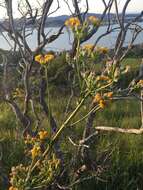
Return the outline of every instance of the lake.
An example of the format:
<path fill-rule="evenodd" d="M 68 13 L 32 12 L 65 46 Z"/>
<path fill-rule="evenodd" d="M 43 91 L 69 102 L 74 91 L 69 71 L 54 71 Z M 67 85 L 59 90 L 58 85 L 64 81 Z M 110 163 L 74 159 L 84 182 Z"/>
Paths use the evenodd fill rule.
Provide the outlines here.
<path fill-rule="evenodd" d="M 73 41 L 73 37 L 72 32 L 67 31 L 66 27 L 63 31 L 63 35 L 62 33 L 59 38 L 54 41 L 54 42 L 47 45 L 46 48 L 48 50 L 61 51 L 66 50 L 70 50 Z M 104 37 L 99 41 L 98 45 L 101 46 L 105 46 L 109 48 L 114 48 L 115 42 L 117 37 L 118 31 L 114 32 L 112 32 L 112 33 Z M 6 33 L 7 32 L 3 32 L 3 35 L 0 35 L 0 48 L 7 50 L 10 50 L 13 45 L 12 41 L 9 38 Z M 37 45 L 36 42 L 37 37 L 37 33 L 35 29 L 31 37 L 30 35 L 27 39 L 29 46 L 34 50 Z M 101 26 L 97 33 L 89 40 L 85 43 L 89 43 L 93 44 L 96 40 L 101 34 L 105 33 L 107 26 Z M 45 29 L 46 33 L 49 33 L 49 35 L 56 34 L 56 33 L 59 29 L 59 27 L 55 28 L 47 28 Z M 138 44 L 143 43 L 143 32 L 141 32 L 137 38 L 135 42 L 135 44 Z M 132 33 L 130 32 L 128 32 L 124 46 L 127 46 L 131 39 Z M 112 25 L 112 28 L 117 27 L 117 25 Z M 3 37 L 5 36 L 8 40 L 8 41 Z M 141 26 L 143 26 L 143 23 L 140 23 Z"/>

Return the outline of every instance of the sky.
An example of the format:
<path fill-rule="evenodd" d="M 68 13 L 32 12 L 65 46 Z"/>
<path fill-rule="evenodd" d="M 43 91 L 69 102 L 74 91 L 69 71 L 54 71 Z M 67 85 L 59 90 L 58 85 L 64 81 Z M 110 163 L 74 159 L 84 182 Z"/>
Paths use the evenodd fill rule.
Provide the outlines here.
<path fill-rule="evenodd" d="M 96 13 L 102 13 L 104 7 L 102 1 L 103 0 L 88 0 L 89 2 L 89 12 Z M 70 12 L 67 5 L 66 5 L 65 1 L 68 1 L 72 10 L 73 10 L 72 4 L 72 0 L 59 0 L 60 4 L 60 9 L 55 13 L 50 16 L 67 15 L 71 14 L 70 13 Z M 143 0 L 131 0 L 131 1 L 128 7 L 127 12 L 133 13 L 135 12 L 139 12 L 143 10 Z M 18 12 L 18 5 L 17 1 L 22 2 L 21 0 L 13 0 L 13 5 L 14 15 L 15 17 L 19 17 L 20 15 Z M 31 0 L 29 1 L 33 3 L 33 8 L 39 6 L 38 3 L 39 2 L 43 2 L 43 0 Z M 120 13 L 121 11 L 123 6 L 126 1 L 127 0 L 118 0 L 119 8 Z M 6 13 L 5 9 L 1 7 L 0 10 L 0 18 L 2 18 L 6 17 Z M 81 2 L 80 7 L 83 12 L 85 9 L 85 0 L 80 0 Z M 57 6 L 57 0 L 54 0 L 54 2 L 51 11 L 53 11 Z M 4 0 L 0 0 L 0 5 L 3 1 Z M 23 10 L 23 6 L 21 2 L 21 7 Z M 112 9 L 112 12 L 114 12 L 114 6 Z M 110 0 L 106 0 L 107 3 Z"/>
<path fill-rule="evenodd" d="M 104 7 L 102 1 L 103 0 L 88 0 L 89 4 L 89 12 L 97 13 L 101 13 L 103 11 Z M 131 1 L 128 8 L 128 12 L 138 12 L 143 10 L 143 0 L 131 0 Z M 69 12 L 68 7 L 65 5 L 64 0 L 60 0 L 61 4 L 61 9 L 60 9 L 58 14 L 68 14 Z M 118 0 L 119 8 L 120 12 L 122 10 L 123 6 L 126 1 L 127 0 Z M 82 4 L 81 2 L 81 5 L 83 11 L 85 6 L 86 5 L 85 0 L 81 0 Z M 72 0 L 67 0 L 70 2 L 72 2 Z M 110 0 L 106 0 L 107 3 Z M 114 13 L 114 8 L 112 10 Z"/>

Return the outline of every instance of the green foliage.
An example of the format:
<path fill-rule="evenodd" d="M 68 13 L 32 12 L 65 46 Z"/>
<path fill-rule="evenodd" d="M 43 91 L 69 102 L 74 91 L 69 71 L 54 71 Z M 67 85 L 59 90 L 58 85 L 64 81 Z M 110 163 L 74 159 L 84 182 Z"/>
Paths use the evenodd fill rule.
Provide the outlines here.
<path fill-rule="evenodd" d="M 65 53 L 61 53 L 61 55 L 57 57 L 54 61 L 54 63 L 49 65 L 48 72 L 49 83 L 53 84 L 53 85 L 55 84 L 57 88 L 58 86 L 63 87 L 67 86 L 72 82 L 68 79 L 70 72 L 72 72 L 72 68 L 67 64 L 66 59 L 66 55 Z"/>
<path fill-rule="evenodd" d="M 100 177 L 103 178 L 103 182 L 98 181 L 94 179 L 85 183 L 78 188 L 78 190 L 83 189 L 88 189 L 90 184 L 90 190 L 97 188 L 103 189 L 117 189 L 124 189 L 125 186 L 128 186 L 128 189 L 134 190 L 138 185 L 141 178 L 142 170 L 142 157 L 143 153 L 142 148 L 142 137 L 137 137 L 133 135 L 132 136 L 124 135 L 117 135 L 107 134 L 105 135 L 101 135 L 99 139 L 97 144 L 95 144 L 94 150 L 96 155 L 102 155 L 97 157 L 98 162 L 102 163 L 102 156 L 108 156 L 111 151 L 111 157 L 107 160 L 105 173 Z M 131 102 L 127 101 L 122 108 L 120 105 L 120 102 L 114 103 L 109 110 L 105 109 L 104 111 L 97 114 L 95 122 L 95 125 L 107 125 L 121 127 L 126 127 L 130 128 L 131 126 L 137 128 L 140 124 L 139 111 L 138 106 L 140 105 L 135 102 Z M 11 166 L 15 166 L 21 161 L 23 160 L 23 143 L 14 141 L 13 136 L 11 131 L 12 139 L 7 139 L 2 143 L 4 152 L 3 154 L 4 166 L 6 166 L 5 170 L 9 171 Z M 59 93 L 58 90 L 52 100 L 52 106 L 53 110 L 58 110 L 54 113 L 58 119 L 59 118 L 62 117 L 62 112 L 59 116 L 59 109 L 64 111 L 66 104 L 66 96 L 63 96 L 63 100 L 60 104 L 61 99 L 58 96 Z M 80 126 L 82 126 L 82 123 L 75 128 L 72 133 L 80 134 L 81 132 Z M 64 144 L 63 148 L 66 150 L 68 145 L 69 149 L 69 144 Z M 64 132 L 68 135 L 68 130 Z M 106 155 L 105 151 L 107 151 L 107 155 Z M 7 137 L 6 130 L 5 132 Z M 84 110 L 83 113 L 84 116 Z"/>
<path fill-rule="evenodd" d="M 112 189 L 117 190 L 126 189 L 124 188 L 133 190 L 138 188 L 141 189 L 142 185 L 141 180 L 143 163 L 142 160 L 143 151 L 142 150 L 142 145 L 143 141 L 141 136 L 136 137 L 132 135 L 103 134 L 98 137 L 95 143 L 92 147 L 92 153 L 95 160 L 100 167 L 100 163 L 101 165 L 106 157 L 105 168 L 101 175 L 101 180 L 97 178 L 94 178 L 75 187 L 77 190 L 84 189 L 88 189 L 89 186 L 91 190 L 96 188 L 105 189 Z M 0 144 L 2 147 L 2 151 L 3 173 L 8 175 L 11 166 L 15 166 L 21 163 L 25 162 L 23 155 L 23 140 L 19 140 L 19 129 L 16 127 L 17 125 L 14 114 L 11 111 L 5 104 L 1 104 L 0 126 L 1 130 L 0 137 L 1 141 Z M 131 100 L 125 101 L 123 105 L 121 99 L 120 101 L 114 102 L 108 107 L 100 112 L 97 112 L 95 122 L 95 126 L 101 125 L 105 125 L 117 127 L 130 128 L 136 128 L 140 127 L 140 119 L 139 102 Z M 63 114 L 65 111 L 69 93 L 69 89 L 65 88 L 67 84 L 63 82 L 68 80 L 66 75 L 63 77 L 67 66 L 65 62 L 65 58 L 64 56 L 56 60 L 55 64 L 52 64 L 49 70 L 50 78 L 58 72 L 61 73 L 57 76 L 61 75 L 61 81 L 53 80 L 50 84 L 50 91 L 53 96 L 50 96 L 51 108 L 55 117 L 58 121 L 58 125 L 63 119 Z M 125 78 L 121 78 L 121 86 L 127 86 L 128 77 L 132 77 L 135 76 L 139 65 L 137 66 L 136 61 L 138 62 L 141 60 L 133 59 L 126 59 L 123 65 L 131 65 L 131 70 Z M 72 135 L 76 134 L 80 139 L 83 129 L 82 122 L 72 129 L 72 132 L 66 129 L 63 135 L 67 136 L 68 134 Z M 75 151 L 66 138 L 62 145 L 62 149 L 65 151 L 69 149 L 71 153 Z M 73 122 L 81 118 L 81 115 L 84 116 L 89 108 L 87 102 L 80 114 L 79 114 L 74 118 Z M 79 99 L 74 95 L 72 103 L 69 109 L 73 110 L 75 102 Z M 46 126 L 47 122 L 45 118 L 41 126 Z M 94 67 L 100 68 L 99 67 L 98 63 Z M 62 68 L 60 72 L 58 68 Z M 65 85 L 63 89 L 63 84 Z M 59 88 L 56 87 L 59 85 Z M 67 157 L 68 160 L 68 154 Z"/>

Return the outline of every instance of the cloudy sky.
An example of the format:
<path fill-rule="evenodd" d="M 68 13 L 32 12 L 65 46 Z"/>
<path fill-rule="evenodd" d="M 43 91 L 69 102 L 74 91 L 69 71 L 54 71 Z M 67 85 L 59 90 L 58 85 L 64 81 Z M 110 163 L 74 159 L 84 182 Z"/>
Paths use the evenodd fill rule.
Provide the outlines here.
<path fill-rule="evenodd" d="M 101 13 L 103 10 L 103 5 L 102 0 L 88 0 L 89 2 L 89 12 L 97 13 Z M 68 1 L 70 5 L 70 6 L 72 10 L 72 0 L 60 0 L 60 8 L 57 12 L 52 15 L 53 16 L 61 15 L 70 14 L 70 12 L 67 5 L 66 5 L 65 1 Z M 128 12 L 139 12 L 139 11 L 143 10 L 143 0 L 131 0 L 131 1 L 128 8 Z M 17 1 L 22 2 L 21 0 L 13 0 L 13 5 L 15 18 L 19 16 L 19 14 L 17 10 L 18 5 Z M 123 6 L 126 1 L 127 0 L 118 0 L 119 8 L 121 12 Z M 37 7 L 38 6 L 38 2 L 43 2 L 43 0 L 30 0 L 30 2 L 33 2 L 33 7 Z M 1 7 L 0 18 L 4 18 L 6 15 L 6 13 L 4 9 L 2 8 Z M 85 0 L 79 0 L 81 1 L 81 5 L 80 6 L 83 11 L 84 11 L 85 5 Z M 54 2 L 51 11 L 55 9 L 57 6 L 57 0 L 54 0 Z M 113 6 L 112 12 L 114 12 L 114 8 Z M 4 1 L 2 0 L 0 0 L 0 3 Z M 23 7 L 22 3 L 21 2 L 21 7 Z M 110 0 L 106 0 L 107 3 Z"/>
<path fill-rule="evenodd" d="M 89 5 L 90 11 L 91 12 L 101 13 L 102 12 L 104 7 L 102 1 L 103 0 L 87 0 L 89 1 Z M 128 8 L 128 12 L 139 12 L 139 11 L 143 10 L 143 0 L 131 0 L 131 1 Z M 61 4 L 61 9 L 60 9 L 58 14 L 69 14 L 69 11 L 67 7 L 64 2 L 64 0 L 60 0 Z M 127 0 L 118 0 L 119 8 L 121 12 L 123 6 L 126 1 Z M 84 10 L 84 8 L 86 4 L 85 5 L 85 0 L 81 0 L 82 3 L 81 4 L 82 9 Z M 72 2 L 72 0 L 67 0 L 70 2 Z M 110 0 L 106 0 L 107 3 Z M 114 8 L 112 11 L 114 12 Z"/>

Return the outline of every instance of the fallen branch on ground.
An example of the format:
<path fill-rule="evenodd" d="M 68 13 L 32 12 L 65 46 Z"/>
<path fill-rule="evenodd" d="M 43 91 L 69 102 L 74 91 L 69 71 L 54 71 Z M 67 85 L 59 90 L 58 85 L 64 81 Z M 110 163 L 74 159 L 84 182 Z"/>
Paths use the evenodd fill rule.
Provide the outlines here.
<path fill-rule="evenodd" d="M 131 128 L 133 129 L 127 129 L 112 127 L 102 126 L 98 126 L 94 128 L 98 131 L 116 132 L 128 134 L 137 134 L 135 135 L 143 134 L 143 128 L 137 129 Z"/>

